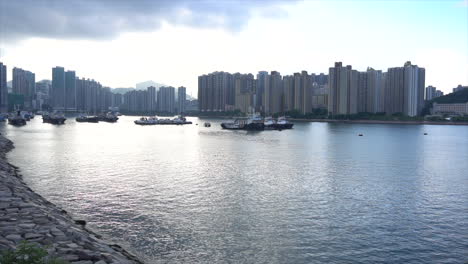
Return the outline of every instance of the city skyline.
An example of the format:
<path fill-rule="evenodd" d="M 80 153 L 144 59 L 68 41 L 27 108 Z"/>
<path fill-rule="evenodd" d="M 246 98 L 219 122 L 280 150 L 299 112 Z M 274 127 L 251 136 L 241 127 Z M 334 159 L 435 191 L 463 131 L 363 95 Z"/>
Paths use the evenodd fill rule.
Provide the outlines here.
<path fill-rule="evenodd" d="M 36 74 L 36 80 L 50 79 L 50 68 L 58 65 L 75 70 L 78 75 L 93 78 L 112 88 L 133 87 L 136 82 L 151 80 L 169 85 L 187 87 L 187 94 L 197 95 L 197 76 L 218 70 L 255 74 L 259 71 L 277 71 L 285 75 L 304 70 L 317 73 L 324 72 L 336 61 L 343 61 L 352 65 L 355 70 L 363 71 L 368 67 L 384 71 L 392 65 L 400 65 L 402 61 L 408 61 L 426 68 L 426 84 L 448 93 L 459 84 L 466 85 L 468 81 L 468 35 L 467 1 L 433 1 L 430 5 L 422 2 L 382 1 L 375 3 L 364 1 L 349 3 L 341 1 L 286 1 L 258 2 L 240 7 L 234 1 L 228 5 L 234 16 L 224 9 L 209 2 L 196 7 L 187 3 L 176 1 L 164 7 L 171 11 L 162 15 L 149 6 L 147 11 L 133 10 L 126 13 L 113 7 L 101 14 L 96 11 L 99 6 L 88 0 L 88 6 L 80 6 L 84 14 L 74 13 L 76 18 L 109 18 L 109 24 L 100 25 L 96 30 L 77 32 L 78 25 L 66 23 L 55 32 L 40 30 L 26 23 L 31 20 L 20 21 L 18 25 L 28 26 L 32 31 L 24 33 L 19 26 L 10 28 L 11 22 L 17 21 L 28 12 L 39 10 L 44 13 L 60 16 L 61 12 L 73 12 L 44 2 L 30 4 L 30 11 L 18 11 L 14 4 L 1 1 L 2 17 L 0 32 L 0 60 L 11 68 L 16 67 L 26 69 Z M 118 27 L 114 22 L 117 14 L 122 15 L 125 26 Z M 202 15 L 212 18 L 209 23 L 199 24 Z M 353 10 L 353 20 L 346 14 L 346 10 Z M 105 29 L 109 29 L 109 34 L 98 35 Z M 132 17 L 142 18 L 129 23 Z M 123 1 L 116 7 L 126 7 Z M 12 76 L 8 74 L 6 79 L 11 80 Z M 147 17 L 153 17 L 151 24 Z"/>

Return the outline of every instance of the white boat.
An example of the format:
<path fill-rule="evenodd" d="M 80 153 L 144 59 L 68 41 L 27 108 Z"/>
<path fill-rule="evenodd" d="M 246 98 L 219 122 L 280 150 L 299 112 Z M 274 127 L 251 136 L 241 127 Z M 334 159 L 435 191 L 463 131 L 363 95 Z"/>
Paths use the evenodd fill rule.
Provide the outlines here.
<path fill-rule="evenodd" d="M 185 117 L 181 116 L 177 116 L 176 118 L 172 119 L 167 119 L 169 118 L 163 119 L 159 119 L 156 117 L 142 117 L 138 120 L 135 120 L 134 123 L 138 125 L 177 125 L 192 124 L 192 122 L 191 121 L 187 121 Z"/>

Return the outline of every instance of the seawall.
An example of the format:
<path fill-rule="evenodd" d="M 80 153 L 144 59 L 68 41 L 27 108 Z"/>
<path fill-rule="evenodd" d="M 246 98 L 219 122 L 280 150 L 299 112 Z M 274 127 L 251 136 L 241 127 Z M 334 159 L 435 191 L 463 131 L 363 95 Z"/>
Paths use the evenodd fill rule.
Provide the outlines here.
<path fill-rule="evenodd" d="M 137 264 L 144 263 L 136 257 L 119 246 L 106 241 L 100 236 L 85 227 L 86 222 L 73 219 L 68 213 L 31 190 L 23 181 L 17 167 L 9 164 L 6 158 L 6 153 L 15 147 L 11 141 L 0 135 L 0 250 L 13 249 L 22 241 L 26 240 L 46 246 L 49 253 L 71 263 L 82 264 L 107 264 L 114 263 Z"/>

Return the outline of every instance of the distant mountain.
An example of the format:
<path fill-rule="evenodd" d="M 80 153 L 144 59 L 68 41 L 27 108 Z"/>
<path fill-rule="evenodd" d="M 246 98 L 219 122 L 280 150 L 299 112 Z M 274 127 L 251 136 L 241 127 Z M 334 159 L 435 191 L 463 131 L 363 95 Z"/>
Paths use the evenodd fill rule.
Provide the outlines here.
<path fill-rule="evenodd" d="M 186 100 L 193 101 L 191 100 L 195 100 L 197 99 L 193 97 L 188 94 L 186 94 Z"/>
<path fill-rule="evenodd" d="M 121 94 L 125 94 L 125 93 L 136 89 L 134 88 L 113 88 L 111 91 L 114 93 Z"/>
<path fill-rule="evenodd" d="M 43 83 L 48 83 L 50 86 L 52 83 L 52 81 L 50 80 L 45 79 L 38 82 Z"/>
<path fill-rule="evenodd" d="M 154 82 L 155 81 L 150 80 L 149 81 L 141 82 L 136 84 L 136 89 L 139 90 L 145 90 L 149 87 L 152 86 L 156 88 L 163 87 L 161 86 L 166 86 L 166 85 Z"/>

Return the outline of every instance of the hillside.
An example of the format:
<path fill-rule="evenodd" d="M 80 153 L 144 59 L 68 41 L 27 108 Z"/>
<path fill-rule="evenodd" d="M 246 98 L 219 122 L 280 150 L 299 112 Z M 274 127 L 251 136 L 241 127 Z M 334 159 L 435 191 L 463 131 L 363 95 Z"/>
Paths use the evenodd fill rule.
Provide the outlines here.
<path fill-rule="evenodd" d="M 468 102 L 468 89 L 463 89 L 463 90 L 453 93 L 447 94 L 447 95 L 435 98 L 430 101 L 432 106 L 432 104 L 434 102 L 442 104 L 459 103 L 464 103 Z"/>
<path fill-rule="evenodd" d="M 440 97 L 435 98 L 430 101 L 426 101 L 425 105 L 422 111 L 422 115 L 429 115 L 430 113 L 430 109 L 431 109 L 434 102 L 440 104 L 464 103 L 468 102 L 468 89 L 463 89 L 463 90 L 453 93 L 448 94 Z"/>

